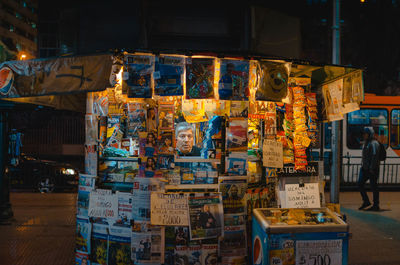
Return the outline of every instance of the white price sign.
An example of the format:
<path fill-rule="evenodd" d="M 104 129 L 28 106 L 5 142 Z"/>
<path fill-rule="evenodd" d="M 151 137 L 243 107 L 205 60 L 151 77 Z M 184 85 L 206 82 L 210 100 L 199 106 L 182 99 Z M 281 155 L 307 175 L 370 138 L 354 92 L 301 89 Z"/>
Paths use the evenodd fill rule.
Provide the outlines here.
<path fill-rule="evenodd" d="M 342 265 L 342 240 L 308 240 L 306 241 L 296 241 L 296 265 Z"/>

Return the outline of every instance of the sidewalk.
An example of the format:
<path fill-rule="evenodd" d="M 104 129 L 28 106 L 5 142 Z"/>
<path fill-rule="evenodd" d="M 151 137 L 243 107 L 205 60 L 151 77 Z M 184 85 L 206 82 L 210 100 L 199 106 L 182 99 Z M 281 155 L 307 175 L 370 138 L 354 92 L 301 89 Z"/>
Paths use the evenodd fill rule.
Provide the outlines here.
<path fill-rule="evenodd" d="M 0 264 L 9 265 L 55 265 L 74 264 L 74 249 L 75 245 L 74 236 L 75 228 L 76 194 L 70 193 L 41 194 L 36 193 L 11 193 L 12 206 L 16 220 L 12 225 L 0 226 Z M 357 210 L 362 201 L 358 192 L 341 192 L 340 197 L 342 208 L 342 213 L 346 214 L 352 236 L 349 246 L 349 265 L 400 265 L 400 192 L 381 192 L 381 207 L 385 211 L 377 212 L 366 212 Z"/>
<path fill-rule="evenodd" d="M 6 225 L 0 226 L 0 264 L 9 265 L 67 265 L 75 264 L 74 256 L 75 238 L 75 227 L 76 197 L 76 193 L 57 193 L 51 194 L 29 193 L 11 193 L 11 201 L 15 219 L 12 225 Z"/>
<path fill-rule="evenodd" d="M 349 245 L 349 264 L 354 265 L 400 265 L 400 192 L 380 192 L 381 212 L 373 212 L 359 211 L 358 208 L 361 204 L 361 198 L 359 192 L 343 192 L 339 195 L 343 214 L 346 214 L 352 236 Z M 372 202 L 372 194 L 369 193 L 370 198 Z"/>

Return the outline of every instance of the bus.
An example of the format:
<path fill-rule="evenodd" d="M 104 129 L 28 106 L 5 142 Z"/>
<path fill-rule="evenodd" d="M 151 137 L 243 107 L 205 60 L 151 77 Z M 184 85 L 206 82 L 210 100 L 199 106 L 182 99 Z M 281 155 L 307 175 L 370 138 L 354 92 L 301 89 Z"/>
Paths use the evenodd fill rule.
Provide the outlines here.
<path fill-rule="evenodd" d="M 382 185 L 394 186 L 400 184 L 400 96 L 378 96 L 374 94 L 365 94 L 365 98 L 360 106 L 360 110 L 348 113 L 343 121 L 342 140 L 342 177 L 341 182 L 342 186 L 353 186 L 357 184 L 358 179 L 361 166 L 362 148 L 363 144 L 362 132 L 365 127 L 372 127 L 375 132 L 376 139 L 386 147 L 387 157 L 385 161 L 381 162 L 378 183 Z M 322 126 L 324 126 L 322 148 L 323 154 L 325 179 L 328 180 L 330 173 L 330 166 L 332 157 L 331 148 L 331 123 L 327 123 Z M 319 155 L 319 151 L 314 150 L 314 156 Z"/>

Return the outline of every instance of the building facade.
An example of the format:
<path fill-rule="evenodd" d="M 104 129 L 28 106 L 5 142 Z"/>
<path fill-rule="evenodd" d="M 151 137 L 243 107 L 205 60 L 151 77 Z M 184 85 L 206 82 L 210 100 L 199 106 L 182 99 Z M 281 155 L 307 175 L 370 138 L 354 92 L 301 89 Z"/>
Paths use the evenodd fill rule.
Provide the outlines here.
<path fill-rule="evenodd" d="M 17 53 L 18 59 L 28 59 L 37 57 L 37 25 L 38 21 L 37 8 L 37 0 L 0 0 L 0 40 L 7 46 L 6 48 Z"/>

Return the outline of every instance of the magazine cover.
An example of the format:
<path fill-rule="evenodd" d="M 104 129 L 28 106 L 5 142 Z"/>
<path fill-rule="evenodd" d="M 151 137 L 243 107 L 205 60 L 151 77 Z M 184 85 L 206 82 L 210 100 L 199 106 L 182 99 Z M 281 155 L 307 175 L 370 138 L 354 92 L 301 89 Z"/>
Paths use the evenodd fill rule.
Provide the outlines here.
<path fill-rule="evenodd" d="M 179 96 L 183 95 L 183 84 L 184 62 L 184 57 L 161 56 L 157 56 L 155 66 L 155 71 L 153 75 L 155 84 L 155 94 L 161 96 Z"/>
<path fill-rule="evenodd" d="M 115 114 L 110 116 L 107 120 L 107 130 L 106 147 L 111 148 L 109 147 L 120 148 L 121 142 L 123 136 L 123 132 L 121 129 L 121 115 Z"/>
<path fill-rule="evenodd" d="M 75 265 L 90 265 L 90 261 L 88 255 L 89 254 L 84 252 L 78 251 L 76 251 L 75 254 Z"/>
<path fill-rule="evenodd" d="M 220 66 L 220 77 L 218 86 L 219 98 L 222 100 L 248 100 L 249 94 L 249 62 L 245 61 L 233 60 L 222 59 Z"/>
<path fill-rule="evenodd" d="M 218 164 L 213 162 L 200 162 L 203 160 L 199 160 L 196 162 L 182 162 L 178 163 L 180 168 L 181 180 L 180 179 L 181 184 L 217 184 L 218 180 Z"/>
<path fill-rule="evenodd" d="M 204 101 L 205 114 L 208 120 L 209 120 L 215 116 L 221 116 L 225 117 L 230 115 L 230 101 L 225 101 L 210 99 L 208 99 Z"/>
<path fill-rule="evenodd" d="M 183 100 L 182 103 L 182 114 L 185 120 L 190 123 L 201 122 L 207 121 L 207 119 L 205 115 L 205 102 L 202 100 Z"/>
<path fill-rule="evenodd" d="M 132 211 L 132 218 L 135 222 L 138 221 L 150 221 L 150 215 L 151 211 L 150 206 L 150 200 L 151 192 L 161 190 L 160 183 L 159 179 L 151 178 L 141 178 L 139 177 L 134 179 L 132 192 L 133 196 L 133 202 L 134 200 Z"/>
<path fill-rule="evenodd" d="M 152 132 L 142 132 L 140 133 L 139 134 L 139 149 L 139 156 L 142 157 L 154 157 L 157 153 L 158 148 L 157 141 L 157 134 Z"/>
<path fill-rule="evenodd" d="M 146 178 L 151 178 L 156 177 L 157 169 L 157 157 L 143 157 L 142 159 L 141 157 L 141 162 L 139 166 L 139 177 Z"/>
<path fill-rule="evenodd" d="M 164 227 L 160 226 L 154 226 L 146 222 L 144 225 L 142 222 L 142 228 L 133 230 L 131 240 L 131 258 L 135 265 L 138 264 L 162 264 L 164 261 L 164 251 L 165 233 Z"/>
<path fill-rule="evenodd" d="M 173 130 L 174 126 L 174 112 L 175 112 L 173 104 L 160 104 L 158 109 L 159 129 L 164 130 Z"/>
<path fill-rule="evenodd" d="M 247 189 L 247 176 L 243 177 L 221 177 L 220 179 L 219 190 L 222 195 L 224 214 L 246 213 L 245 204 L 245 196 Z"/>
<path fill-rule="evenodd" d="M 238 214 L 224 214 L 224 226 L 241 226 L 246 225 L 247 218 L 246 214 L 248 213 L 242 213 Z M 246 200 L 246 197 L 243 198 Z"/>
<path fill-rule="evenodd" d="M 244 257 L 247 256 L 247 247 L 246 226 L 244 225 L 242 226 L 226 226 L 225 229 L 223 238 L 220 242 L 220 250 L 221 256 L 240 256 Z"/>
<path fill-rule="evenodd" d="M 248 116 L 249 102 L 247 101 L 231 101 L 230 104 L 230 117 L 233 118 L 247 118 Z"/>
<path fill-rule="evenodd" d="M 76 237 L 75 235 L 76 241 L 76 250 L 79 251 L 83 252 L 90 253 L 90 248 L 91 228 L 91 224 L 88 219 L 84 219 L 78 218 L 76 220 Z"/>
<path fill-rule="evenodd" d="M 188 246 L 176 246 L 175 249 L 174 261 L 174 265 L 190 265 L 189 260 Z"/>
<path fill-rule="evenodd" d="M 174 157 L 173 155 L 169 155 L 159 154 L 157 158 L 157 168 L 161 170 L 172 169 L 172 168 L 174 164 Z"/>
<path fill-rule="evenodd" d="M 146 131 L 146 117 L 147 115 L 146 110 L 144 107 L 144 103 L 136 103 L 131 102 L 127 103 L 127 136 L 132 137 L 139 137 L 139 132 L 141 132 Z"/>
<path fill-rule="evenodd" d="M 77 217 L 80 218 L 86 219 L 88 218 L 89 196 L 90 192 L 94 189 L 95 185 L 95 177 L 91 175 L 88 175 L 80 174 L 78 190 L 77 207 Z"/>
<path fill-rule="evenodd" d="M 93 265 L 103 265 L 107 263 L 108 243 L 108 236 L 109 226 L 104 224 L 93 223 L 92 229 L 91 256 L 91 260 Z"/>
<path fill-rule="evenodd" d="M 202 247 L 201 260 L 200 264 L 203 265 L 216 265 L 218 261 L 218 243 L 212 244 L 208 244 L 202 243 Z"/>
<path fill-rule="evenodd" d="M 226 173 L 230 175 L 237 175 L 242 176 L 247 175 L 247 153 L 243 152 L 231 152 L 227 158 L 226 156 L 225 169 Z"/>
<path fill-rule="evenodd" d="M 174 260 L 176 241 L 176 236 L 175 227 L 173 226 L 165 226 L 165 253 L 164 262 L 166 265 L 169 264 L 174 264 Z M 186 245 L 187 240 L 184 245 Z M 188 236 L 188 231 L 187 234 Z"/>
<path fill-rule="evenodd" d="M 190 239 L 194 240 L 211 238 L 215 238 L 223 234 L 223 214 L 222 201 L 221 194 L 217 193 L 206 195 L 198 192 L 195 196 L 189 196 L 188 201 L 190 220 Z"/>
<path fill-rule="evenodd" d="M 190 243 L 187 250 L 189 262 L 190 265 L 202 265 L 201 261 L 202 249 L 201 245 L 199 241 L 195 242 Z"/>
<path fill-rule="evenodd" d="M 110 226 L 109 230 L 110 234 L 109 236 L 108 259 L 108 265 L 131 264 L 131 227 L 126 227 Z"/>
<path fill-rule="evenodd" d="M 203 99 L 214 98 L 214 58 L 186 58 L 186 99 Z"/>
<path fill-rule="evenodd" d="M 161 133 L 159 137 L 159 144 L 158 142 L 159 150 L 159 154 L 174 155 L 174 145 L 173 132 L 171 131 L 165 131 Z"/>
<path fill-rule="evenodd" d="M 133 204 L 133 194 L 128 192 L 122 192 L 118 191 L 116 192 L 118 199 L 118 216 L 117 220 L 115 220 L 114 226 L 119 226 L 130 227 L 131 225 L 132 214 Z"/>
<path fill-rule="evenodd" d="M 226 135 L 227 141 L 226 145 L 229 151 L 242 151 L 246 150 L 247 152 L 247 139 L 248 123 L 247 119 L 236 119 L 232 120 L 232 118 L 229 122 L 229 126 L 227 129 Z"/>
<path fill-rule="evenodd" d="M 123 85 L 122 89 L 127 92 L 129 98 L 152 98 L 152 75 L 154 67 L 154 56 L 132 55 L 125 55 L 124 62 Z"/>

